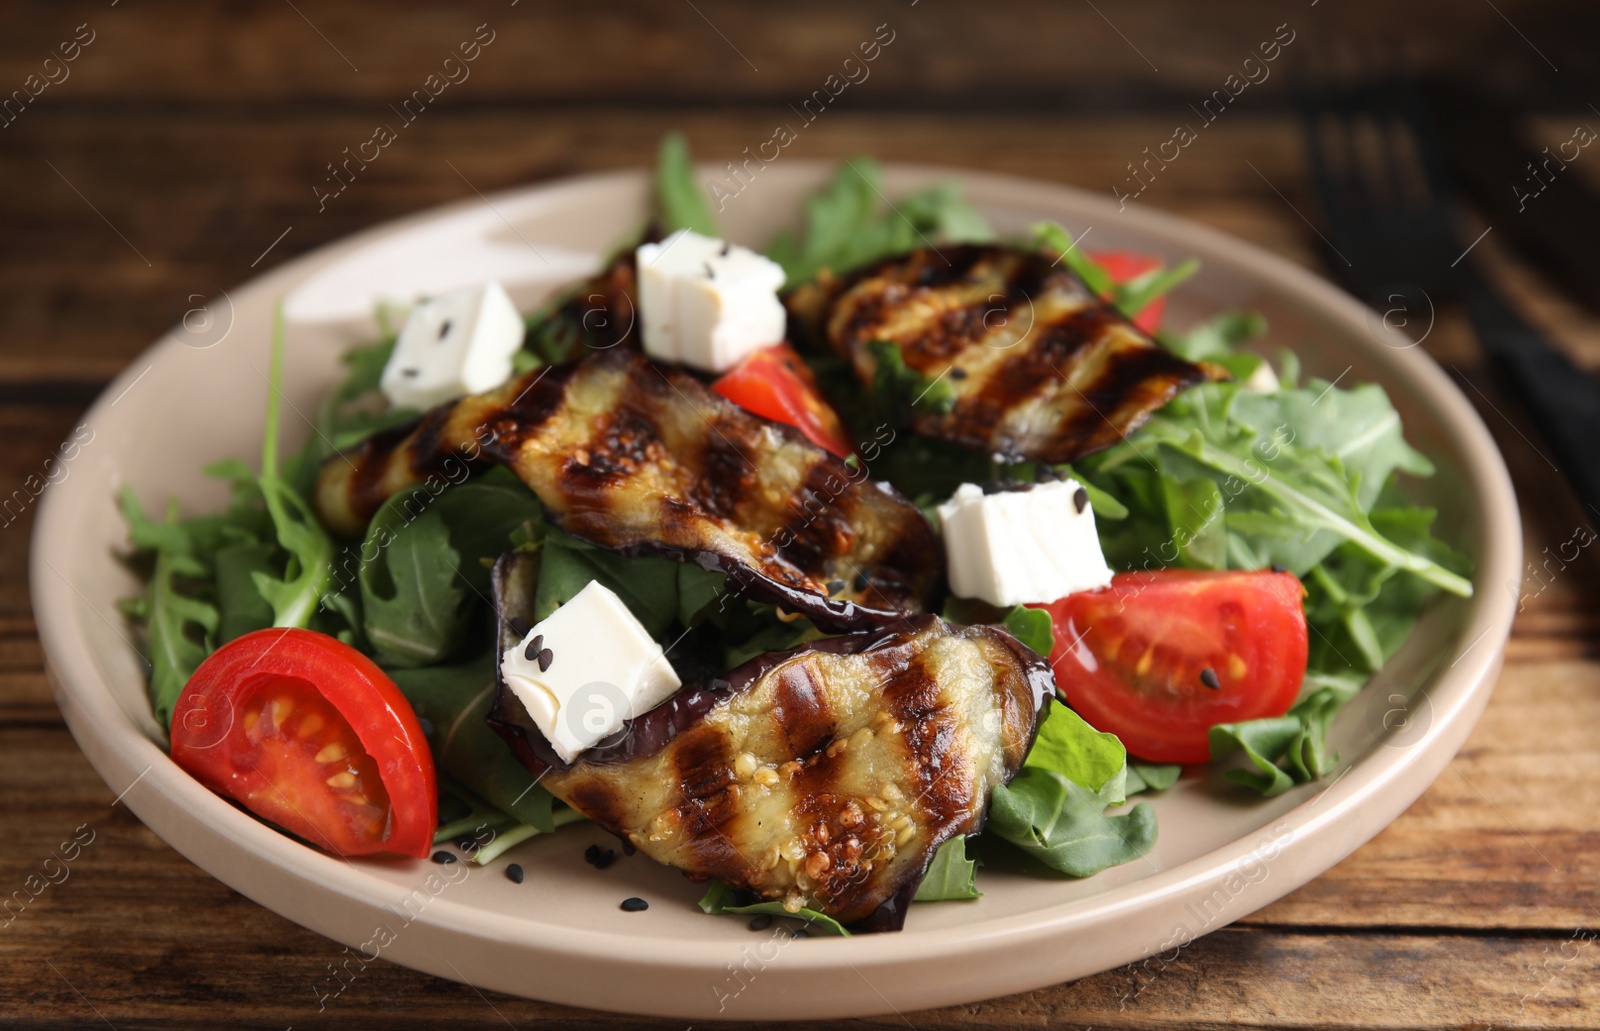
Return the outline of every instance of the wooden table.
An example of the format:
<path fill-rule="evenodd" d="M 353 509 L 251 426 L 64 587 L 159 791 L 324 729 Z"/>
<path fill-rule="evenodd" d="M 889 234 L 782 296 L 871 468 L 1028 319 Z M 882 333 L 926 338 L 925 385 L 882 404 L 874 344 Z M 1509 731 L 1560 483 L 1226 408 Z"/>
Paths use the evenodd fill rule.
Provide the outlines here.
<path fill-rule="evenodd" d="M 201 11 L 173 2 L 56 5 L 4 27 L 0 92 L 21 84 L 81 22 L 95 34 L 61 81 L 0 130 L 0 325 L 0 493 L 24 486 L 108 379 L 201 297 L 356 229 L 437 203 L 556 175 L 645 164 L 665 127 L 684 127 L 700 156 L 723 159 L 769 136 L 787 101 L 806 96 L 880 22 L 902 32 L 858 92 L 808 129 L 790 152 L 810 157 L 860 154 L 999 170 L 1109 190 L 1143 148 L 1168 137 L 1181 97 L 1206 94 L 1283 17 L 1364 31 L 1405 29 L 1391 3 L 1267 16 L 1242 0 L 1208 6 L 1204 24 L 1114 5 L 1070 13 L 1034 6 L 991 17 L 930 5 L 877 5 L 862 15 L 804 2 L 768 16 L 710 1 L 667 13 L 633 3 L 595 10 L 248 3 Z M 1417 1028 L 1600 1027 L 1600 755 L 1600 628 L 1592 555 L 1527 589 L 1497 693 L 1463 751 L 1420 801 L 1361 850 L 1297 893 L 1199 941 L 1158 972 L 1128 968 L 1015 997 L 861 1022 L 920 1028 Z M 25 588 L 31 508 L 0 533 L 0 892 L 20 888 L 73 833 L 94 836 L 76 861 L 0 933 L 0 1022 L 36 1027 L 415 1027 L 461 1023 L 682 1028 L 510 999 L 376 962 L 321 1014 L 315 999 L 340 948 L 238 896 L 181 858 L 115 801 L 74 744 L 49 694 Z M 1259 103 L 1230 111 L 1141 197 L 1312 266 L 1311 203 L 1296 128 L 1268 87 Z M 1522 501 L 1529 556 L 1593 523 L 1566 493 L 1518 408 L 1499 393 L 1459 318 L 1445 311 L 1423 346 L 1455 372 L 1502 446 Z M 473 71 L 322 211 L 313 193 L 342 149 L 358 142 L 481 22 L 497 33 Z M 1600 326 L 1498 250 L 1492 235 L 1480 248 L 1527 311 L 1591 368 L 1600 363 Z M 1428 3 L 1424 56 L 1475 46 L 1521 49 L 1491 12 Z M 1114 114 L 1063 114 L 1098 97 Z M 1530 28 L 1551 54 L 1568 42 Z M 1537 13 L 1506 5 L 1521 26 Z"/>

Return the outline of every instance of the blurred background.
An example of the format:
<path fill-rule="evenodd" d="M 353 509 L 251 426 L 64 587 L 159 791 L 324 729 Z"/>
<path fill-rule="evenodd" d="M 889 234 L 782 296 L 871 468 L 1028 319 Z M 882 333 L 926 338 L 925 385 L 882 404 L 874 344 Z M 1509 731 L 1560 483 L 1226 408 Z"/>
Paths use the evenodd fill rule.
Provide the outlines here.
<path fill-rule="evenodd" d="M 22 485 L 71 433 L 84 408 L 135 355 L 208 298 L 332 240 L 431 206 L 581 172 L 649 166 L 664 131 L 683 129 L 698 159 L 722 164 L 789 123 L 833 75 L 854 77 L 783 153 L 811 159 L 858 155 L 999 171 L 1114 193 L 1204 222 L 1328 274 L 1335 239 L 1304 135 L 1308 99 L 1331 82 L 1392 92 L 1402 71 L 1432 103 L 1439 159 L 1462 192 L 1450 229 L 1520 316 L 1585 371 L 1600 367 L 1600 148 L 1586 149 L 1600 127 L 1600 7 L 1591 0 L 1211 0 L 1036 0 L 752 3 L 716 0 L 587 3 L 286 0 L 11 2 L 0 8 L 0 495 Z M 1404 940 L 1439 963 L 1437 1011 L 1451 1027 L 1519 1010 L 1515 999 L 1539 987 L 1515 979 L 1589 913 L 1599 830 L 1577 809 L 1523 810 L 1568 788 L 1516 715 L 1595 696 L 1600 621 L 1588 568 L 1525 594 L 1502 685 L 1484 725 L 1505 751 L 1485 779 L 1517 788 L 1497 805 L 1446 777 L 1369 848 L 1245 924 L 1283 928 L 1325 927 L 1378 906 L 1399 926 L 1460 917 L 1465 936 Z M 111 1015 L 204 1025 L 203 1003 L 247 1002 L 282 1027 L 306 1014 L 274 999 L 280 985 L 313 983 L 337 949 L 212 882 L 119 809 L 94 860 L 111 873 L 56 891 L 44 914 L 0 942 L 0 955 L 52 943 L 59 964 Z M 0 749 L 8 825 L 72 826 L 78 809 L 102 818 L 110 795 L 73 745 L 49 696 L 25 589 L 30 507 L 0 538 Z M 1445 301 L 1426 323 L 1407 324 L 1479 408 L 1506 455 L 1524 508 L 1529 558 L 1598 518 L 1572 495 L 1524 407 L 1487 362 L 1464 312 Z M 1290 982 L 1258 983 L 1256 963 L 1289 977 L 1313 969 L 1334 997 L 1410 998 L 1416 984 L 1382 986 L 1362 963 L 1339 967 L 1343 938 L 1293 930 L 1263 937 L 1232 928 L 1199 942 L 1184 963 L 1205 968 L 1220 1021 L 1236 1006 L 1276 1006 Z M 1118 1027 L 1129 977 L 1115 972 L 990 1011 L 998 1027 L 1049 1014 Z M 367 1000 L 442 1019 L 480 1005 L 469 990 L 380 964 Z M 93 1020 L 78 991 L 33 967 L 0 976 L 0 1002 L 28 1001 L 35 1016 Z M 1193 977 L 1179 971 L 1139 999 L 1146 1017 L 1171 1028 L 1192 1014 Z M 353 175 L 335 171 L 383 125 L 404 127 Z M 1178 161 L 1144 163 L 1183 124 L 1204 130 Z M 1509 811 L 1564 868 L 1538 863 L 1500 811 Z M 1526 937 L 1476 937 L 1485 919 L 1532 927 Z M 550 1019 L 556 1008 L 498 1000 L 516 1020 Z M 1482 882 L 1503 892 L 1476 909 L 1452 910 Z M 0 864 L 19 880 L 39 850 L 29 845 Z M 1322 1021 L 1311 995 L 1296 995 L 1294 1020 Z M 882 48 L 868 65 L 844 65 L 872 39 Z M 961 1024 L 961 1014 L 915 1020 L 920 1027 Z M 1577 1006 L 1577 968 L 1559 990 Z M 426 108 L 401 110 L 423 88 Z M 196 902 L 216 919 L 194 922 Z M 1461 858 L 1440 874 L 1437 856 Z"/>

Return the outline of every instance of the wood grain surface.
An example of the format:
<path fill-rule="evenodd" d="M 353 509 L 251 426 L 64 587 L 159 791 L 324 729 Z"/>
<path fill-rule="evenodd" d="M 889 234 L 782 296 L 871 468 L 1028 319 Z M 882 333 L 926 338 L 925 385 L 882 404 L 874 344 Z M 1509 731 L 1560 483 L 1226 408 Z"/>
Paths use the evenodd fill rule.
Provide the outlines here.
<path fill-rule="evenodd" d="M 194 303 L 353 230 L 436 204 L 559 175 L 648 164 L 662 131 L 681 127 L 704 159 L 726 158 L 759 141 L 881 24 L 898 33 L 866 79 L 804 132 L 788 153 L 809 157 L 875 156 L 1011 172 L 1109 192 L 1135 160 L 1284 22 L 1298 31 L 1281 64 L 1358 40 L 1394 43 L 1425 67 L 1470 63 L 1546 112 L 1529 130 L 1558 132 L 1593 79 L 1593 5 L 1453 2 L 1285 4 L 1021 4 L 879 3 L 491 4 L 73 2 L 0 9 L 0 102 L 87 24 L 93 33 L 64 78 L 0 119 L 0 495 L 35 475 L 102 386 Z M 992 1002 L 858 1022 L 918 1028 L 1600 1028 L 1600 668 L 1594 554 L 1525 590 L 1504 672 L 1482 721 L 1446 772 L 1399 820 L 1319 880 L 1170 958 Z M 0 1023 L 26 1027 L 418 1027 L 443 1026 L 684 1027 L 516 1000 L 375 962 L 321 1013 L 316 996 L 341 948 L 240 897 L 184 860 L 121 807 L 78 751 L 49 694 L 26 589 L 31 509 L 0 531 L 0 894 L 20 888 L 80 826 L 94 835 L 67 873 L 0 930 Z M 1230 110 L 1140 198 L 1315 266 L 1315 215 L 1296 124 L 1285 108 L 1284 73 Z M 1446 309 L 1423 346 L 1453 372 L 1501 445 L 1519 492 L 1530 557 L 1595 521 L 1569 495 L 1518 406 L 1500 393 L 1459 316 Z M 321 208 L 313 191 L 343 148 L 357 143 L 481 24 L 495 32 L 466 81 L 450 88 L 336 199 Z M 1490 235 L 1479 250 L 1529 315 L 1591 370 L 1600 367 L 1600 321 L 1553 292 Z"/>

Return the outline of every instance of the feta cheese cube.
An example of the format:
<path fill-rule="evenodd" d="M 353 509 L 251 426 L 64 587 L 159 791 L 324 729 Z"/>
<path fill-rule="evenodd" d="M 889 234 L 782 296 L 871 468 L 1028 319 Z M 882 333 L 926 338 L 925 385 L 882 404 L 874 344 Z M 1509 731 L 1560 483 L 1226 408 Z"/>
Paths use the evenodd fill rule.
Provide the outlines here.
<path fill-rule="evenodd" d="M 585 750 L 619 730 L 627 720 L 646 712 L 675 694 L 682 684 L 661 648 L 613 591 L 594 581 L 536 626 L 519 642 L 502 654 L 501 675 L 560 757 L 569 763 Z"/>
<path fill-rule="evenodd" d="M 786 314 L 777 294 L 786 278 L 780 265 L 748 249 L 681 229 L 660 242 L 641 245 L 636 252 L 639 280 L 639 304 L 643 347 L 648 355 L 715 373 L 725 372 L 751 351 L 783 341 L 786 331 Z"/>
<path fill-rule="evenodd" d="M 1278 392 L 1281 388 L 1281 383 L 1270 363 L 1264 360 L 1244 381 L 1242 385 L 1244 390 L 1265 394 L 1272 394 Z"/>
<path fill-rule="evenodd" d="M 997 606 L 1051 602 L 1072 593 L 1108 586 L 1113 575 L 1101 551 L 1093 513 L 1079 482 L 1063 480 L 987 494 L 976 484 L 964 484 L 939 509 L 951 591 L 958 596 L 981 599 Z"/>
<path fill-rule="evenodd" d="M 499 282 L 491 281 L 483 286 L 456 291 L 418 304 L 409 315 L 381 377 L 380 389 L 394 406 L 423 410 L 501 385 L 512 376 L 512 356 L 521 348 L 526 328 L 521 315 Z"/>

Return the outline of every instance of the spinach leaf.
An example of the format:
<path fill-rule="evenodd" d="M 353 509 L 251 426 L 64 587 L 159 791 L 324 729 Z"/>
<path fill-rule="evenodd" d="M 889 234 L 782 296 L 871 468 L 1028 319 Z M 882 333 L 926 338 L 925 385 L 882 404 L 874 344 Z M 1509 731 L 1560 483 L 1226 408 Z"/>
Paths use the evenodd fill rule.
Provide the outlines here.
<path fill-rule="evenodd" d="M 795 912 L 788 911 L 780 901 L 748 901 L 755 897 L 749 893 L 732 888 L 719 880 L 713 879 L 699 903 L 700 908 L 707 914 L 768 915 L 802 920 L 811 928 L 846 937 L 852 933 L 829 915 L 805 908 Z"/>
<path fill-rule="evenodd" d="M 935 853 L 927 871 L 914 896 L 914 901 L 923 902 L 973 899 L 981 895 L 976 886 L 977 861 L 966 857 L 966 836 L 958 836 L 944 842 Z"/>
<path fill-rule="evenodd" d="M 1288 790 L 1293 786 L 1320 779 L 1337 759 L 1327 754 L 1326 737 L 1335 715 L 1362 689 L 1363 677 L 1347 674 L 1308 674 L 1307 682 L 1317 686 L 1283 716 L 1215 726 L 1210 730 L 1210 747 L 1213 760 L 1241 752 L 1251 768 L 1231 768 L 1224 773 L 1229 780 L 1257 791 L 1268 798 Z"/>
<path fill-rule="evenodd" d="M 664 137 L 660 145 L 656 173 L 657 199 L 663 232 L 669 234 L 679 229 L 687 229 L 705 236 L 717 237 L 718 229 L 695 174 L 687 143 L 682 133 L 673 132 Z"/>

